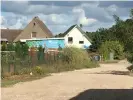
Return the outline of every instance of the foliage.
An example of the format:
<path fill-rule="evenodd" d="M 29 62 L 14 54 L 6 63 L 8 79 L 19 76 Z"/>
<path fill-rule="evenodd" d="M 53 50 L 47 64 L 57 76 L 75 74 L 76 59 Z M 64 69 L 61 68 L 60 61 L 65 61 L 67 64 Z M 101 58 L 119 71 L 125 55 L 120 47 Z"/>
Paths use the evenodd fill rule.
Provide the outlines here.
<path fill-rule="evenodd" d="M 132 8 L 130 12 L 130 16 L 133 20 L 133 9 Z"/>
<path fill-rule="evenodd" d="M 39 74 L 40 75 L 44 74 L 44 71 L 42 67 L 38 66 L 36 66 L 33 70 L 34 74 Z"/>
<path fill-rule="evenodd" d="M 80 25 L 81 29 L 83 26 L 81 23 Z"/>
<path fill-rule="evenodd" d="M 89 57 L 89 56 L 86 50 L 81 49 L 73 47 L 67 47 L 63 49 L 63 56 L 62 54 L 63 58 L 62 57 L 63 61 L 63 62 L 68 64 L 69 67 L 69 65 L 74 67 L 77 68 L 82 67 L 80 68 L 87 67 L 92 67 L 91 64 L 93 64 Z"/>
<path fill-rule="evenodd" d="M 43 50 L 44 50 L 42 46 L 40 45 L 38 48 L 39 52 L 43 52 Z"/>
<path fill-rule="evenodd" d="M 26 57 L 28 54 L 28 50 L 29 48 L 27 44 L 22 44 L 22 53 L 23 57 Z"/>
<path fill-rule="evenodd" d="M 133 63 L 133 53 L 129 53 L 129 51 L 126 56 L 127 56 L 127 60 L 132 63 Z"/>
<path fill-rule="evenodd" d="M 124 48 L 123 47 L 120 43 L 119 41 L 105 41 L 101 46 L 99 50 L 99 51 L 103 56 L 104 60 L 107 60 L 109 57 L 109 53 L 113 52 L 115 57 L 115 58 L 120 59 L 121 59 L 122 55 L 123 57 L 123 52 Z"/>
<path fill-rule="evenodd" d="M 18 57 L 21 58 L 25 58 L 28 54 L 28 50 L 29 48 L 27 44 L 22 44 L 21 42 L 17 42 L 15 45 L 15 51 Z"/>
<path fill-rule="evenodd" d="M 5 42 L 3 42 L 1 46 L 1 50 L 4 51 L 8 50 L 7 49 L 7 43 Z"/>
<path fill-rule="evenodd" d="M 18 73 L 22 75 L 25 74 L 30 74 L 31 70 L 30 68 L 24 68 L 20 69 Z"/>
<path fill-rule="evenodd" d="M 90 32 L 86 32 L 87 35 L 91 37 L 89 38 L 91 38 L 93 42 L 92 43 L 91 49 L 93 50 L 93 48 L 96 52 L 98 50 L 102 42 L 109 41 L 118 41 L 122 44 L 124 45 L 124 51 L 131 51 L 129 52 L 133 51 L 133 16 L 132 18 L 133 14 L 133 9 L 131 9 L 130 18 L 131 16 L 131 18 L 124 21 L 120 19 L 117 15 L 113 15 L 113 17 L 116 23 L 111 27 L 107 29 L 103 28 L 98 29 L 97 31 L 92 33 Z"/>
<path fill-rule="evenodd" d="M 16 41 L 15 47 L 15 51 L 17 56 L 20 57 L 22 56 L 22 46 L 20 42 L 21 41 L 17 42 Z"/>
<path fill-rule="evenodd" d="M 7 51 L 15 51 L 15 47 L 13 43 L 8 43 L 7 46 Z"/>
<path fill-rule="evenodd" d="M 128 69 L 128 70 L 132 72 L 133 72 L 133 65 L 130 66 L 126 68 Z"/>

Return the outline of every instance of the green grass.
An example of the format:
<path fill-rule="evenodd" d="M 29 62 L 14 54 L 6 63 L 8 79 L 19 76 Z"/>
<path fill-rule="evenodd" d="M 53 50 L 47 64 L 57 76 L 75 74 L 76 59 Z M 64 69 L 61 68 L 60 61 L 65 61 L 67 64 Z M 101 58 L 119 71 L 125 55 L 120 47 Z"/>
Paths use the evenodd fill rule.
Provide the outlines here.
<path fill-rule="evenodd" d="M 27 75 L 15 75 L 1 80 L 1 87 L 7 87 L 12 86 L 17 83 L 22 82 L 31 81 L 43 78 L 44 77 L 51 75 L 49 74 L 45 75 L 38 75 L 34 76 L 33 74 L 33 76 Z"/>

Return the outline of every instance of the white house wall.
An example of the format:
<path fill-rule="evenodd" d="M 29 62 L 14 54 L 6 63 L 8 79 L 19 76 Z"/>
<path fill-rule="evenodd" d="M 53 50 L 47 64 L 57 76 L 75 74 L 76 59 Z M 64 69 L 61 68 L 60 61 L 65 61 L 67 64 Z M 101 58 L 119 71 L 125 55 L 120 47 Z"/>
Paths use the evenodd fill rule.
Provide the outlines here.
<path fill-rule="evenodd" d="M 64 37 L 65 41 L 65 45 L 68 46 L 74 46 L 79 48 L 83 48 L 85 44 L 86 45 L 89 46 L 92 44 L 85 38 L 87 37 L 83 36 L 83 35 L 76 27 L 74 28 Z M 68 43 L 68 37 L 73 37 L 73 43 Z M 79 41 L 84 41 L 84 43 L 83 44 L 79 44 Z"/>

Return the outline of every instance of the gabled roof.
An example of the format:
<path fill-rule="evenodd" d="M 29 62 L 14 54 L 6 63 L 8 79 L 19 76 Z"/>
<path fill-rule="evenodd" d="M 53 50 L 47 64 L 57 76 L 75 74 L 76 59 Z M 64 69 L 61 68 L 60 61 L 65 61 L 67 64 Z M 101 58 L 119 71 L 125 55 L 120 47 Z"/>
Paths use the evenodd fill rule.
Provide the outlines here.
<path fill-rule="evenodd" d="M 88 41 L 92 42 L 92 41 L 81 28 L 81 26 L 80 28 L 77 24 L 72 26 L 65 32 L 64 31 L 64 36 L 68 34 L 72 29 L 77 28 L 88 40 Z"/>
<path fill-rule="evenodd" d="M 70 32 L 76 25 L 72 25 L 65 33 L 64 31 L 64 36 Z"/>
<path fill-rule="evenodd" d="M 33 20 L 37 23 L 38 23 L 42 30 L 50 37 L 54 36 L 53 35 L 52 33 L 47 27 L 39 18 L 40 17 L 34 17 Z"/>
<path fill-rule="evenodd" d="M 22 32 L 22 30 L 12 29 L 1 29 L 1 41 L 3 39 L 7 39 L 9 43 L 10 42 L 13 42 L 18 35 Z"/>

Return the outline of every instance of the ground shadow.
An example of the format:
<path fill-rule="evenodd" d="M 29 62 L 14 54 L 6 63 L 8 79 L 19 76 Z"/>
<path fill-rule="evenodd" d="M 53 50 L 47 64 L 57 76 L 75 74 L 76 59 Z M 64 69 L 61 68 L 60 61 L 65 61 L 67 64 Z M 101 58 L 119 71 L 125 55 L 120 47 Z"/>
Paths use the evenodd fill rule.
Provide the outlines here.
<path fill-rule="evenodd" d="M 89 73 L 86 74 L 107 74 L 120 75 L 129 75 L 131 73 L 128 71 L 103 71 L 101 72 Z"/>
<path fill-rule="evenodd" d="M 133 100 L 133 89 L 88 89 L 90 90 L 85 90 L 87 91 L 82 92 L 76 96 L 68 100 Z"/>

